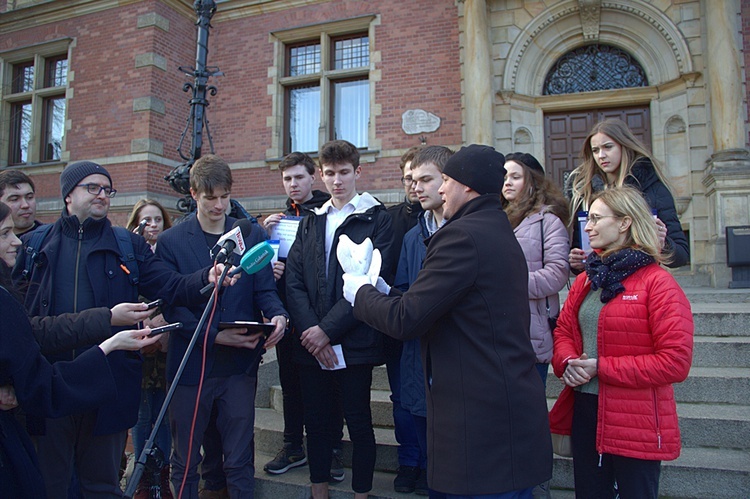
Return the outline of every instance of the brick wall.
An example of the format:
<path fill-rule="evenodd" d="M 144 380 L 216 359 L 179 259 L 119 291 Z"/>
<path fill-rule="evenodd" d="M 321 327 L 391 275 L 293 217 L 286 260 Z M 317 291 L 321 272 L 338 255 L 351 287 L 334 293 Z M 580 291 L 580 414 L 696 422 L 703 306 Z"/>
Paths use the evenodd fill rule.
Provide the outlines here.
<path fill-rule="evenodd" d="M 273 44 L 269 39 L 269 32 L 373 14 L 380 14 L 380 24 L 376 26 L 372 49 L 382 56 L 375 68 L 383 76 L 375 85 L 375 103 L 381 107 L 381 114 L 374 116 L 381 151 L 374 163 L 364 164 L 360 190 L 399 189 L 398 152 L 419 143 L 418 136 L 407 136 L 401 129 L 401 114 L 408 109 L 421 108 L 438 115 L 443 120 L 439 130 L 426 136 L 429 144 L 458 145 L 461 141 L 460 75 L 457 8 L 452 0 L 375 1 L 333 0 L 328 2 L 236 19 L 215 15 L 209 41 L 209 66 L 218 66 L 226 75 L 209 80 L 218 88 L 218 95 L 209 98 L 208 116 L 217 153 L 231 163 L 260 163 L 262 167 L 235 169 L 235 197 L 283 195 L 279 173 L 262 164 L 271 145 L 271 132 L 266 119 L 272 115 L 269 70 L 273 63 Z M 69 101 L 68 116 L 71 127 L 65 138 L 71 161 L 93 158 L 125 158 L 124 162 L 108 166 L 118 192 L 174 193 L 162 178 L 172 168 L 154 163 L 129 161 L 132 140 L 145 138 L 161 142 L 165 159 L 181 162 L 175 150 L 189 111 L 190 94 L 182 92 L 182 84 L 188 80 L 176 67 L 194 65 L 196 28 L 194 14 L 186 10 L 176 11 L 167 4 L 153 0 L 126 4 L 103 11 L 70 18 L 0 36 L 0 46 L 8 50 L 64 37 L 76 39 L 68 66 L 75 76 L 70 83 L 73 96 Z M 40 198 L 59 199 L 58 173 L 35 175 Z M 133 112 L 133 99 L 150 96 L 164 101 L 166 114 L 149 111 Z M 135 67 L 136 55 L 154 53 L 166 58 L 166 71 L 154 66 Z M 138 17 L 153 12 L 169 21 L 168 32 L 156 26 L 137 28 Z M 208 140 L 204 141 L 204 154 L 209 152 Z"/>

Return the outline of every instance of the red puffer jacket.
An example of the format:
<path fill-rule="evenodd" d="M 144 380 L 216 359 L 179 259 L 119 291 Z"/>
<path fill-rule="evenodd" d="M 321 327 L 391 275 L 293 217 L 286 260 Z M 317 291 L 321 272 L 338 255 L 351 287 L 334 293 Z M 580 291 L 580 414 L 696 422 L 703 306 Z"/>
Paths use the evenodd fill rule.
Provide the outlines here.
<path fill-rule="evenodd" d="M 671 460 L 679 457 L 681 444 L 676 406 L 672 384 L 683 381 L 689 373 L 692 357 L 694 327 L 690 305 L 683 291 L 671 275 L 655 263 L 640 269 L 623 281 L 625 290 L 605 305 L 600 312 L 597 335 L 599 391 L 597 437 L 597 452 L 650 460 Z M 585 274 L 581 274 L 574 282 L 554 332 L 554 353 L 552 363 L 555 375 L 562 376 L 569 359 L 581 357 L 583 347 L 578 312 L 592 285 Z M 552 433 L 570 434 L 573 408 L 573 390 L 566 386 L 549 415 Z"/>

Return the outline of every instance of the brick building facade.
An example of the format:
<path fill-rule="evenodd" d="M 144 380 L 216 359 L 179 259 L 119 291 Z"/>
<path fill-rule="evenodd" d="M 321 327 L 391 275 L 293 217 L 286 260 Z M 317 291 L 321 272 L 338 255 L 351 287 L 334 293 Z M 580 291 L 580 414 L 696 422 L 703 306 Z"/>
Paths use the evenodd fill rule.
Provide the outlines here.
<path fill-rule="evenodd" d="M 209 79 L 219 92 L 209 98 L 208 118 L 216 152 L 229 161 L 235 175 L 235 196 L 255 215 L 278 209 L 284 200 L 276 164 L 293 144 L 306 144 L 308 151 L 340 133 L 354 133 L 362 146 L 363 176 L 359 185 L 389 204 L 401 201 L 398 156 L 421 140 L 454 148 L 468 142 L 492 143 L 502 151 L 519 150 L 544 158 L 550 174 L 560 181 L 578 156 L 575 147 L 556 157 L 550 120 L 566 121 L 581 115 L 590 121 L 608 113 L 636 114 L 656 156 L 668 170 L 683 225 L 691 241 L 692 263 L 679 271 L 701 283 L 725 287 L 727 280 L 725 226 L 750 224 L 750 163 L 747 119 L 749 95 L 745 75 L 750 49 L 750 0 L 675 0 L 612 2 L 597 0 L 370 0 L 227 0 L 219 2 L 210 33 L 208 63 L 225 73 Z M 66 163 L 87 158 L 102 163 L 111 171 L 119 195 L 113 199 L 113 218 L 121 223 L 136 200 L 147 195 L 174 207 L 177 196 L 162 178 L 182 161 L 175 150 L 188 115 L 190 95 L 181 86 L 192 80 L 176 68 L 195 65 L 195 13 L 190 0 L 46 0 L 0 0 L 0 167 L 21 167 L 37 181 L 41 217 L 48 220 L 60 213 L 58 177 Z M 632 59 L 645 75 L 646 86 L 553 95 L 544 94 L 544 80 L 558 60 L 583 46 L 613 47 Z M 406 134 L 403 115 L 411 111 L 441 120 Z"/>

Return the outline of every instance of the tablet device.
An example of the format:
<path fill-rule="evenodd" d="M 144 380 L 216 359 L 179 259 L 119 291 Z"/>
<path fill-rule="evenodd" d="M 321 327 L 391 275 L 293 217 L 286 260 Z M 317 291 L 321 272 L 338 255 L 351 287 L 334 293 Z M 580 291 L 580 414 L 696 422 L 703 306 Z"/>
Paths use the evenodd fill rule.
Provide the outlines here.
<path fill-rule="evenodd" d="M 250 321 L 234 321 L 232 322 L 220 322 L 219 329 L 236 328 L 247 328 L 247 335 L 261 333 L 267 338 L 275 329 L 275 325 L 271 323 L 262 323 Z"/>

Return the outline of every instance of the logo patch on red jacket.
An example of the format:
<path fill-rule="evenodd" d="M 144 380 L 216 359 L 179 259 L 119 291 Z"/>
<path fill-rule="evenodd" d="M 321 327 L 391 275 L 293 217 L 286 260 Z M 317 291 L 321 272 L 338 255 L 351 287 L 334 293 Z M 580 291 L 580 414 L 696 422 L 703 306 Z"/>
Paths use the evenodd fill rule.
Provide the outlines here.
<path fill-rule="evenodd" d="M 622 300 L 625 301 L 638 301 L 638 295 L 636 294 L 623 294 L 622 296 Z"/>

